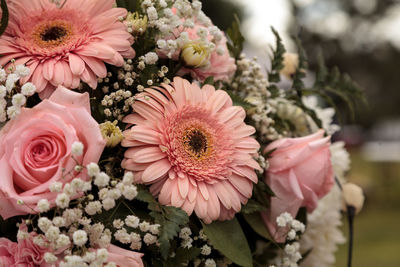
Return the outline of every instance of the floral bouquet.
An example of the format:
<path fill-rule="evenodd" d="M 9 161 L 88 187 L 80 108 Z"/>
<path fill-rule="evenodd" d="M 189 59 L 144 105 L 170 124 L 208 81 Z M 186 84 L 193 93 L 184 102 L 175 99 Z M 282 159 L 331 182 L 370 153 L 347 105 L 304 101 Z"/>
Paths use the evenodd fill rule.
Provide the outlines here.
<path fill-rule="evenodd" d="M 331 266 L 336 246 L 345 240 L 340 231 L 342 203 L 351 217 L 362 207 L 362 194 L 355 185 L 343 184 L 350 162 L 342 143 L 331 143 L 330 135 L 340 128 L 333 123 L 334 108 L 323 108 L 323 102 L 335 106 L 335 99 L 351 104 L 362 97 L 361 91 L 348 77 L 321 64 L 313 84 L 305 86 L 304 79 L 307 72 L 306 58 L 299 45 L 299 55 L 286 53 L 278 33 L 273 30 L 277 40 L 271 54 L 271 67 L 266 71 L 253 59 L 247 59 L 242 52 L 244 40 L 236 20 L 225 34 L 203 13 L 201 2 L 197 0 L 70 0 L 60 1 L 38 0 L 1 0 L 0 56 L 0 122 L 0 266 L 206 266 Z"/>

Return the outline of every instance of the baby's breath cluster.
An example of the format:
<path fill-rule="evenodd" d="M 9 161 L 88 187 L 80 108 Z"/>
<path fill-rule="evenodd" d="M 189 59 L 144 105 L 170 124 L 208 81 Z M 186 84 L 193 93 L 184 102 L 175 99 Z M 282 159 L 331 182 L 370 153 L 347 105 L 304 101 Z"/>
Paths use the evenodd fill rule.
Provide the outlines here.
<path fill-rule="evenodd" d="M 300 235 L 305 232 L 305 225 L 301 222 L 293 218 L 291 214 L 285 212 L 276 218 L 276 222 L 279 228 L 286 231 L 286 244 L 284 248 L 281 256 L 276 259 L 275 265 L 279 267 L 297 267 L 299 262 L 302 258 L 300 251 L 300 243 L 297 241 L 300 239 Z"/>
<path fill-rule="evenodd" d="M 32 96 L 36 91 L 36 86 L 29 82 L 22 85 L 19 84 L 20 79 L 29 75 L 30 69 L 23 65 L 19 65 L 15 66 L 13 65 L 6 69 L 0 68 L 0 122 L 4 122 L 8 119 L 12 119 L 17 116 L 21 112 L 21 108 L 26 105 L 27 97 Z"/>

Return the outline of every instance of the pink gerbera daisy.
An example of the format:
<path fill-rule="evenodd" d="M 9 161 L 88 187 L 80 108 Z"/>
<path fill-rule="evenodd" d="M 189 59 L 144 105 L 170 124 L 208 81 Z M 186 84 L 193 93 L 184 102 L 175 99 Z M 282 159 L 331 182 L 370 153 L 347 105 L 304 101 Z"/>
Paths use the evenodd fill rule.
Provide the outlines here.
<path fill-rule="evenodd" d="M 126 15 L 127 11 L 121 8 L 113 8 L 114 0 L 68 0 L 62 8 L 58 8 L 48 0 L 11 0 L 10 5 L 10 16 L 9 25 L 5 33 L 0 38 L 0 65 L 9 64 L 12 58 L 16 60 L 15 64 L 25 64 L 30 68 L 31 72 L 29 76 L 24 78 L 21 82 L 31 81 L 35 84 L 42 97 L 48 97 L 59 84 L 69 88 L 78 88 L 81 79 L 94 89 L 97 87 L 97 79 L 106 77 L 107 72 L 104 62 L 121 67 L 124 62 L 123 58 L 134 58 L 135 52 L 131 46 L 133 42 L 133 38 L 126 30 L 124 25 L 118 18 Z"/>
<path fill-rule="evenodd" d="M 161 204 L 180 207 L 190 215 L 194 210 L 196 215 L 207 223 L 218 219 L 222 220 L 231 219 L 252 194 L 253 183 L 257 183 L 257 176 L 254 170 L 260 168 L 252 156 L 259 148 L 258 142 L 250 136 L 256 132 L 254 128 L 245 124 L 244 120 L 246 115 L 242 107 L 232 106 L 232 100 L 224 90 L 217 90 L 212 86 L 206 85 L 201 89 L 195 84 L 177 77 L 171 86 L 164 84 L 160 87 L 147 88 L 144 92 L 137 95 L 136 102 L 132 105 L 135 113 L 127 116 L 123 121 L 135 125 L 124 132 L 123 146 L 130 147 L 125 154 L 125 158 L 122 163 L 123 168 L 134 172 L 136 181 L 140 183 L 151 184 L 151 191 L 158 199 Z"/>

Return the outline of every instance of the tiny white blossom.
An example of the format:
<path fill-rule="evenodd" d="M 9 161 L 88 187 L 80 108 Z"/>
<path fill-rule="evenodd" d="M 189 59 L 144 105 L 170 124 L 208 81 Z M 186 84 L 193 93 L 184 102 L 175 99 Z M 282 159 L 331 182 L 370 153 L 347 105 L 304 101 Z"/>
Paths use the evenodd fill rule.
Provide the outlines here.
<path fill-rule="evenodd" d="M 144 242 L 148 245 L 149 245 L 153 244 L 157 242 L 157 237 L 149 233 L 146 233 L 144 237 L 143 238 L 143 242 Z"/>
<path fill-rule="evenodd" d="M 0 69 L 0 82 L 4 82 L 6 79 L 7 75 L 5 70 L 1 68 Z"/>
<path fill-rule="evenodd" d="M 297 220 L 293 220 L 291 223 L 292 230 L 293 228 L 296 232 L 299 231 L 303 233 L 305 230 L 305 225 L 301 222 Z"/>
<path fill-rule="evenodd" d="M 88 239 L 87 234 L 84 230 L 78 230 L 73 233 L 73 240 L 74 244 L 78 246 L 82 246 L 86 243 Z"/>
<path fill-rule="evenodd" d="M 80 156 L 83 154 L 84 145 L 80 141 L 76 141 L 72 144 L 72 148 L 71 152 L 73 155 Z"/>
<path fill-rule="evenodd" d="M 139 226 L 140 230 L 143 232 L 148 232 L 150 229 L 150 224 L 148 222 L 144 221 L 140 223 Z"/>
<path fill-rule="evenodd" d="M 52 225 L 52 222 L 46 217 L 40 217 L 38 221 L 38 225 L 39 229 L 45 233 Z"/>
<path fill-rule="evenodd" d="M 103 263 L 107 261 L 108 256 L 108 252 L 107 249 L 101 248 L 103 249 L 98 249 L 96 253 L 97 254 L 97 258 L 99 261 Z"/>
<path fill-rule="evenodd" d="M 30 69 L 27 67 L 23 65 L 17 65 L 15 71 L 15 72 L 18 76 L 23 77 L 28 76 L 30 72 Z"/>
<path fill-rule="evenodd" d="M 126 172 L 123 177 L 122 183 L 126 185 L 131 185 L 133 182 L 133 173 L 131 172 Z"/>
<path fill-rule="evenodd" d="M 50 226 L 48 230 L 46 231 L 45 235 L 48 240 L 52 241 L 56 241 L 58 238 L 60 234 L 60 229 L 58 227 L 54 226 Z"/>
<path fill-rule="evenodd" d="M 16 116 L 20 114 L 21 110 L 19 106 L 12 106 L 7 108 L 7 114 L 10 119 L 14 119 Z"/>
<path fill-rule="evenodd" d="M 7 92 L 6 87 L 2 85 L 0 85 L 0 98 L 4 98 L 6 96 Z"/>
<path fill-rule="evenodd" d="M 88 173 L 89 176 L 93 177 L 100 173 L 100 169 L 98 165 L 98 164 L 91 162 L 93 163 L 91 163 L 86 166 Z"/>
<path fill-rule="evenodd" d="M 114 235 L 115 239 L 124 244 L 127 244 L 131 242 L 131 238 L 130 234 L 127 233 L 126 229 L 121 229 L 117 231 L 116 231 Z"/>
<path fill-rule="evenodd" d="M 89 215 L 94 215 L 98 212 L 101 211 L 102 206 L 100 202 L 101 201 L 92 201 L 88 203 L 85 208 L 85 212 Z"/>
<path fill-rule="evenodd" d="M 58 194 L 56 198 L 56 205 L 61 208 L 67 208 L 69 205 L 70 199 L 68 195 L 64 193 L 60 193 L 62 194 Z"/>
<path fill-rule="evenodd" d="M 205 246 L 201 247 L 201 254 L 207 256 L 211 254 L 211 247 L 207 245 L 203 245 Z"/>
<path fill-rule="evenodd" d="M 289 231 L 287 237 L 288 240 L 294 240 L 296 237 L 296 231 L 292 229 L 292 230 Z"/>
<path fill-rule="evenodd" d="M 133 215 L 128 215 L 125 220 L 125 224 L 130 227 L 135 228 L 137 228 L 139 226 L 139 222 L 140 222 L 139 218 Z"/>
<path fill-rule="evenodd" d="M 42 199 L 40 200 L 39 200 L 37 204 L 37 209 L 38 207 L 39 212 L 45 212 L 49 210 L 50 208 L 50 204 L 47 199 Z"/>
<path fill-rule="evenodd" d="M 126 186 L 122 192 L 122 195 L 128 200 L 132 200 L 136 197 L 138 193 L 137 191 L 137 187 L 133 185 L 129 185 L 131 186 Z"/>
<path fill-rule="evenodd" d="M 36 86 L 33 84 L 29 82 L 27 83 L 25 83 L 21 88 L 21 93 L 26 96 L 32 96 L 36 91 Z"/>
<path fill-rule="evenodd" d="M 100 188 L 107 186 L 109 184 L 110 178 L 105 172 L 101 172 L 97 174 L 94 180 L 94 184 Z"/>
<path fill-rule="evenodd" d="M 44 259 L 46 263 L 53 263 L 57 261 L 58 259 L 55 255 L 49 252 L 46 252 L 44 255 Z"/>
<path fill-rule="evenodd" d="M 63 217 L 57 216 L 58 217 L 54 217 L 52 221 L 53 224 L 58 227 L 62 227 L 65 226 L 65 219 Z"/>
<path fill-rule="evenodd" d="M 146 64 L 151 65 L 155 64 L 158 60 L 158 55 L 154 52 L 150 52 L 148 53 L 144 56 L 145 58 L 144 60 Z"/>
<path fill-rule="evenodd" d="M 63 186 L 61 182 L 55 182 L 51 184 L 49 188 L 51 192 L 60 192 L 62 190 L 62 186 Z"/>
<path fill-rule="evenodd" d="M 115 207 L 116 205 L 115 200 L 111 198 L 107 198 L 102 201 L 103 207 L 106 211 L 107 211 Z"/>
<path fill-rule="evenodd" d="M 157 235 L 159 234 L 159 230 L 160 226 L 159 224 L 153 224 L 155 225 L 150 225 L 150 229 L 149 230 L 152 234 Z"/>
<path fill-rule="evenodd" d="M 56 239 L 56 244 L 57 248 L 62 248 L 68 246 L 70 243 L 71 242 L 68 236 L 64 234 L 60 234 L 57 240 Z"/>

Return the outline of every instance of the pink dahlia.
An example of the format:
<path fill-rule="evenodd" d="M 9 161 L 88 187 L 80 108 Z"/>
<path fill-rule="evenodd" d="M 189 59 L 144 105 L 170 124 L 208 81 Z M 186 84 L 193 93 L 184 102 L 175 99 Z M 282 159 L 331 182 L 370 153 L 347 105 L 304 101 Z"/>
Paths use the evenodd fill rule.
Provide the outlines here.
<path fill-rule="evenodd" d="M 132 36 L 128 33 L 123 23 L 117 19 L 121 16 L 126 16 L 127 10 L 120 8 L 113 8 L 114 0 L 98 0 L 94 1 L 68 0 L 62 8 L 58 8 L 47 0 L 12 0 L 10 4 L 10 16 L 9 25 L 5 33 L 0 38 L 0 65 L 5 65 L 15 58 L 16 64 L 26 64 L 31 70 L 30 75 L 22 79 L 22 82 L 31 81 L 35 84 L 42 98 L 50 95 L 57 86 L 62 85 L 68 88 L 77 88 L 81 80 L 94 89 L 97 87 L 97 78 L 106 77 L 107 71 L 104 62 L 121 67 L 124 62 L 123 58 L 134 58 L 135 52 L 131 46 L 134 41 Z"/>
<path fill-rule="evenodd" d="M 174 78 L 173 84 L 169 85 L 164 84 L 160 87 L 147 88 L 143 93 L 137 95 L 137 99 L 133 106 L 135 113 L 127 116 L 124 121 L 134 126 L 124 132 L 124 138 L 122 145 L 129 148 L 122 163 L 123 168 L 134 172 L 136 181 L 140 183 L 151 184 L 151 191 L 158 199 L 161 204 L 180 207 L 190 215 L 194 210 L 196 215 L 207 223 L 217 219 L 222 220 L 231 219 L 252 194 L 253 183 L 257 183 L 257 176 L 254 170 L 260 168 L 252 156 L 259 148 L 258 142 L 250 136 L 255 132 L 254 128 L 245 124 L 244 120 L 246 115 L 242 107 L 232 106 L 232 100 L 225 91 L 217 90 L 212 86 L 206 85 L 200 89 L 195 83 L 191 84 L 186 80 L 179 78 Z"/>

